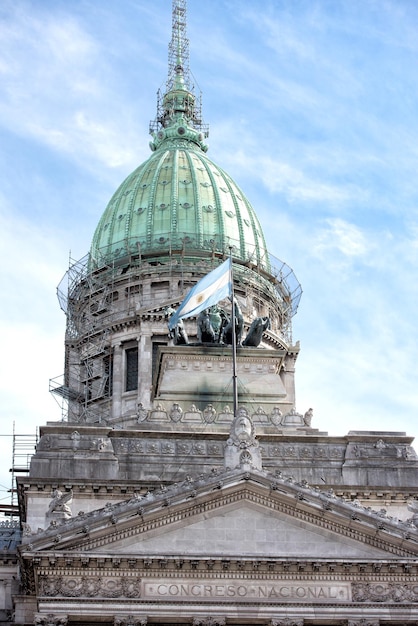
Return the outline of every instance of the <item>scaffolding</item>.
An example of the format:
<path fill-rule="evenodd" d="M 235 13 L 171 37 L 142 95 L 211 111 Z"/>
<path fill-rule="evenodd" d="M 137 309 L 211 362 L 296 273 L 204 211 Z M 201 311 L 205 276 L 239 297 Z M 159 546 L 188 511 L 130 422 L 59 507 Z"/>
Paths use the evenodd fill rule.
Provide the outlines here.
<path fill-rule="evenodd" d="M 30 470 L 30 462 L 31 458 L 35 452 L 38 441 L 38 435 L 37 431 L 33 434 L 17 434 L 15 431 L 15 424 L 13 421 L 13 433 L 1 435 L 3 437 L 10 437 L 12 440 L 12 462 L 9 471 L 11 475 L 11 482 L 9 491 L 10 495 L 10 504 L 0 502 L 0 514 L 12 518 L 18 517 L 19 513 L 16 484 L 15 483 L 17 475 L 27 475 Z"/>
<path fill-rule="evenodd" d="M 173 0 L 172 17 L 172 35 L 168 51 L 168 76 L 165 87 L 164 94 L 160 88 L 157 93 L 157 115 L 155 120 L 151 122 L 149 130 L 152 135 L 166 126 L 167 119 L 164 105 L 165 96 L 176 88 L 176 80 L 179 74 L 181 74 L 184 85 L 191 95 L 193 103 L 190 113 L 189 121 L 195 129 L 199 130 L 206 139 L 209 135 L 209 125 L 204 123 L 202 116 L 202 95 L 200 90 L 197 86 L 197 82 L 191 74 L 189 64 L 189 41 L 187 35 L 187 4 L 186 0 Z M 200 93 L 197 97 L 194 95 L 196 90 Z"/>
<path fill-rule="evenodd" d="M 50 379 L 50 389 L 61 408 L 62 420 L 77 422 L 107 423 L 110 416 L 112 389 L 111 377 L 113 352 L 112 339 L 115 329 L 135 324 L 139 318 L 155 308 L 155 291 L 147 295 L 142 291 L 145 284 L 161 284 L 161 297 L 157 298 L 159 309 L 172 304 L 194 284 L 223 261 L 232 249 L 236 293 L 255 302 L 259 315 L 268 316 L 272 322 L 271 331 L 287 345 L 292 344 L 291 321 L 298 308 L 302 290 L 291 268 L 266 252 L 262 258 L 259 251 L 248 251 L 246 258 L 239 257 L 239 242 L 229 240 L 222 245 L 214 239 L 198 247 L 186 232 L 181 247 L 174 245 L 167 250 L 167 242 L 171 235 L 167 233 L 164 250 L 144 250 L 136 239 L 128 239 L 113 244 L 111 248 L 102 250 L 94 260 L 88 255 L 79 261 L 70 260 L 69 268 L 57 289 L 59 303 L 67 318 L 65 368 L 64 375 Z"/>

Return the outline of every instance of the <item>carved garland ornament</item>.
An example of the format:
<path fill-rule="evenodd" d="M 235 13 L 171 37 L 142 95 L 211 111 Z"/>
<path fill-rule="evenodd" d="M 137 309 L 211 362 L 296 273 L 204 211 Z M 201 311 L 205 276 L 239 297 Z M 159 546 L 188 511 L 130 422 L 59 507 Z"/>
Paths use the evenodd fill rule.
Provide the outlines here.
<path fill-rule="evenodd" d="M 370 584 L 372 583 L 352 583 L 352 596 L 354 602 L 393 602 L 397 603 L 408 602 L 418 602 L 418 584 L 404 584 L 382 583 Z"/>
<path fill-rule="evenodd" d="M 57 575 L 57 577 L 40 578 L 40 595 L 51 597 L 76 597 L 127 598 L 139 598 L 141 595 L 141 578 L 137 577 L 120 578 L 102 577 L 97 576 L 89 577 L 81 577 L 65 578 Z"/>
<path fill-rule="evenodd" d="M 35 614 L 34 622 L 35 626 L 67 626 L 68 620 L 68 615 L 43 614 L 37 613 L 39 614 Z"/>
<path fill-rule="evenodd" d="M 141 617 L 130 615 L 125 616 L 115 616 L 114 621 L 114 626 L 146 626 L 148 622 L 147 617 Z"/>

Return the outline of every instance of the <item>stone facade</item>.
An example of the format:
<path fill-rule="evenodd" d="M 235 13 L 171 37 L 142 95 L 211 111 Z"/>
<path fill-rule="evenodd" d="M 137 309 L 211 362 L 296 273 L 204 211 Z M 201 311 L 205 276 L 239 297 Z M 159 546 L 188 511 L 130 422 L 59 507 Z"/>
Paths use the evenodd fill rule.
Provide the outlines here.
<path fill-rule="evenodd" d="M 22 582 L 26 594 L 36 595 L 38 611 L 34 621 L 75 620 L 110 622 L 136 620 L 159 624 L 189 624 L 211 619 L 224 624 L 272 623 L 332 624 L 360 623 L 369 612 L 377 624 L 416 623 L 418 601 L 417 554 L 418 528 L 409 520 L 400 520 L 386 513 L 337 496 L 330 490 L 325 492 L 302 481 L 295 481 L 277 472 L 225 468 L 195 477 L 111 504 L 76 515 L 60 524 L 51 524 L 46 530 L 25 535 L 21 548 Z"/>
<path fill-rule="evenodd" d="M 299 303 L 301 287 L 286 264 L 275 265 L 264 249 L 264 238 L 252 207 L 230 178 L 205 157 L 204 134 L 196 126 L 195 101 L 177 58 L 153 137 L 154 157 L 129 176 L 114 195 L 97 229 L 90 257 L 67 272 L 65 294 L 59 289 L 60 302 L 67 315 L 64 377 L 53 386 L 64 406 L 63 420 L 43 425 L 28 475 L 17 479 L 20 525 L 0 528 L 0 623 L 47 626 L 87 626 L 100 623 L 112 626 L 175 625 L 212 626 L 398 626 L 418 623 L 418 460 L 412 438 L 401 432 L 352 432 L 335 438 L 317 428 L 313 408 L 296 409 L 295 368 L 300 345 L 292 340 L 291 319 Z M 228 299 L 204 313 L 212 325 L 214 341 L 203 341 L 197 315 L 185 320 L 181 335 L 169 331 L 166 320 L 192 287 L 227 258 L 226 224 L 234 239 L 227 239 L 233 267 L 234 303 L 238 314 L 236 359 L 221 330 L 233 323 Z M 199 216 L 193 236 L 162 236 L 152 218 L 154 211 L 174 216 L 169 228 L 176 230 L 180 211 Z M 211 230 L 215 211 L 226 228 L 210 237 L 201 230 L 205 218 Z M 185 0 L 174 0 L 173 15 L 185 17 Z M 121 243 L 109 235 L 126 229 L 130 239 Z M 254 248 L 251 252 L 247 239 L 251 233 Z M 232 382 L 238 385 L 238 405 Z M 181 41 L 174 29 L 173 42 Z M 260 333 L 248 339 L 256 327 Z M 110 246 L 99 249 L 105 239 Z"/>

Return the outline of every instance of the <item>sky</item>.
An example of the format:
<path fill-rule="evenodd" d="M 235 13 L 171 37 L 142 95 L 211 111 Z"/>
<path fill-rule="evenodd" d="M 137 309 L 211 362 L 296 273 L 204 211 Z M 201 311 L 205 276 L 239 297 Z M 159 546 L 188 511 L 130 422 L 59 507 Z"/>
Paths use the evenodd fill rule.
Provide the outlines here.
<path fill-rule="evenodd" d="M 296 409 L 302 413 L 313 407 L 312 427 L 341 436 L 351 430 L 398 431 L 417 436 L 418 265 L 418 2 L 407 0 L 188 0 L 188 30 L 191 70 L 203 94 L 203 114 L 210 127 L 208 156 L 232 176 L 251 202 L 263 226 L 270 252 L 292 267 L 304 291 L 293 325 L 293 340 L 302 346 L 296 366 Z M 65 317 L 56 299 L 56 287 L 71 263 L 87 254 L 95 227 L 111 196 L 126 176 L 150 156 L 148 126 L 155 117 L 157 88 L 164 87 L 167 74 L 167 51 L 171 33 L 171 0 L 2 0 L 0 7 L 0 319 L 0 449 L 3 459 L 0 471 L 0 500 L 9 502 L 12 434 L 35 435 L 37 426 L 62 419 L 60 408 L 49 391 L 49 379 L 63 373 Z"/>

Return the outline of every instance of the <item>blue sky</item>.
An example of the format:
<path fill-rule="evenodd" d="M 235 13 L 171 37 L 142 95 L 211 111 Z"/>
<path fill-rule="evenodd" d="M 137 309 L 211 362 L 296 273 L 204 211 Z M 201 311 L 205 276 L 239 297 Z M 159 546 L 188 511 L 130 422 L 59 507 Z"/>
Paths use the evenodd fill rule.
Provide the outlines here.
<path fill-rule="evenodd" d="M 351 430 L 395 430 L 417 435 L 418 205 L 418 2 L 406 0 L 188 0 L 188 27 L 191 69 L 203 93 L 203 114 L 211 129 L 208 156 L 227 171 L 243 189 L 261 220 L 271 252 L 291 266 L 305 291 L 293 326 L 293 339 L 302 343 L 296 371 L 297 411 L 314 408 L 313 427 L 340 436 Z M 98 219 L 119 183 L 149 155 L 148 123 L 155 117 L 157 89 L 165 84 L 171 24 L 171 0 L 3 0 L 0 6 L 0 285 L 3 296 L 0 313 L 1 365 L 1 435 L 11 435 L 13 420 L 17 433 L 34 433 L 37 425 L 61 418 L 60 410 L 48 392 L 48 379 L 63 372 L 64 314 L 60 311 L 54 290 L 72 259 L 86 255 Z M 0 437 L 3 458 L 11 459 L 11 438 Z M 0 484 L 9 487 L 8 460 Z"/>

